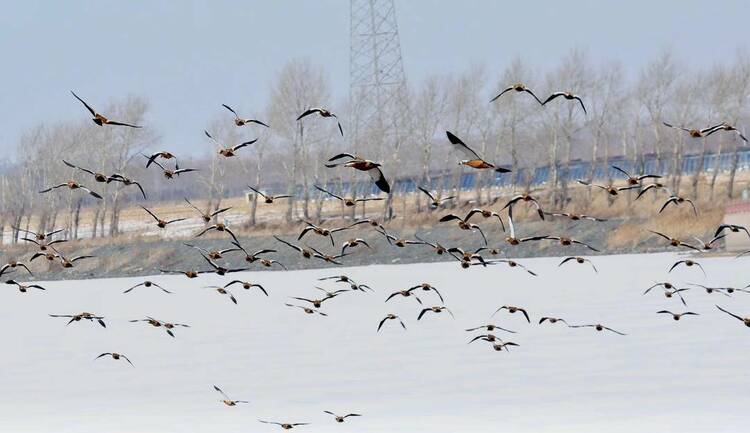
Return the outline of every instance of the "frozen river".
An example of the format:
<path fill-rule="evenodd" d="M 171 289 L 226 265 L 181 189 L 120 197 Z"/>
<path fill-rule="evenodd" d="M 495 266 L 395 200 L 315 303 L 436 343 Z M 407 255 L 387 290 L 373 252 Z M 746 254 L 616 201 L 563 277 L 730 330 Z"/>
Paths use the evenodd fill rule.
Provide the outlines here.
<path fill-rule="evenodd" d="M 750 328 L 716 309 L 715 304 L 741 315 L 750 315 L 750 293 L 736 293 L 730 297 L 695 289 L 685 292 L 687 307 L 655 290 L 642 297 L 643 290 L 659 281 L 742 287 L 750 283 L 750 259 L 700 258 L 708 277 L 695 267 L 667 272 L 677 254 L 592 257 L 599 274 L 586 265 L 570 263 L 558 268 L 559 258 L 524 259 L 522 263 L 540 275 L 536 278 L 519 269 L 500 266 L 463 270 L 453 262 L 416 265 L 387 265 L 321 270 L 233 274 L 262 284 L 271 295 L 234 288 L 239 304 L 202 286 L 227 282 L 232 278 L 209 275 L 190 280 L 182 276 L 157 276 L 150 278 L 175 294 L 142 287 L 128 294 L 121 293 L 144 278 L 44 282 L 47 292 L 20 293 L 9 285 L 1 292 L 0 325 L 4 349 L 0 359 L 0 432 L 278 432 L 281 428 L 256 421 L 309 422 L 293 431 L 408 432 L 742 432 L 750 426 L 750 376 L 746 371 L 750 354 Z M 284 306 L 291 296 L 318 297 L 315 284 L 329 289 L 346 288 L 346 284 L 315 281 L 319 278 L 343 273 L 374 288 L 375 293 L 346 293 L 322 304 L 327 318 Z M 531 325 L 521 315 L 500 311 L 491 322 L 518 332 L 494 334 L 521 345 L 499 353 L 484 341 L 467 344 L 473 334 L 464 329 L 488 323 L 490 315 L 503 304 L 526 307 L 531 317 Z M 454 315 L 429 313 L 417 322 L 420 306 L 413 298 L 397 297 L 384 304 L 389 293 L 425 281 L 437 286 Z M 559 316 L 574 324 L 602 323 L 628 335 L 537 323 L 541 316 Z M 127 322 L 147 316 L 192 326 L 175 330 L 176 339 L 148 324 Z M 85 321 L 65 325 L 66 320 L 47 315 L 95 312 L 106 317 L 107 328 Z M 394 320 L 386 323 L 380 333 L 375 332 L 380 319 L 389 311 L 401 315 L 408 329 L 404 331 Z M 225 407 L 212 385 L 219 385 L 232 399 L 249 400 L 251 404 Z M 324 410 L 365 415 L 338 426 Z M 98 354 L 112 351 L 126 354 L 136 366 L 106 358 L 93 361 Z M 700 313 L 678 321 L 655 312 L 662 309 Z M 427 306 L 441 304 L 435 294 L 419 291 L 418 295 Z"/>

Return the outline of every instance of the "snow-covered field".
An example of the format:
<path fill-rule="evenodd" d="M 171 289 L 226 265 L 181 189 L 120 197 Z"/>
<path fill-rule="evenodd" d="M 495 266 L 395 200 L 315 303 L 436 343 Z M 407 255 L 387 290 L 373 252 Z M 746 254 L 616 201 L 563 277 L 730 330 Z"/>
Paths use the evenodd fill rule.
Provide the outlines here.
<path fill-rule="evenodd" d="M 126 295 L 122 291 L 145 279 L 135 278 L 41 283 L 49 290 L 22 294 L 8 285 L 0 294 L 0 325 L 4 347 L 0 359 L 0 432 L 260 432 L 281 430 L 256 420 L 311 423 L 294 431 L 407 432 L 742 432 L 750 426 L 750 375 L 746 372 L 750 353 L 750 328 L 714 308 L 716 303 L 741 315 L 750 315 L 750 294 L 736 293 L 731 297 L 696 289 L 686 292 L 687 307 L 656 290 L 642 297 L 643 290 L 658 281 L 739 286 L 750 284 L 749 259 L 700 258 L 708 277 L 695 268 L 680 268 L 667 273 L 677 254 L 593 257 L 599 275 L 587 265 L 568 264 L 560 269 L 556 258 L 530 259 L 521 262 L 540 275 L 536 278 L 515 267 L 499 266 L 462 270 L 454 263 L 377 266 L 304 271 L 234 274 L 262 284 L 271 294 L 268 298 L 258 291 L 232 290 L 240 304 L 202 286 L 227 282 L 230 278 L 211 275 L 189 280 L 182 276 L 156 276 L 151 279 L 176 293 L 171 295 L 143 286 Z M 342 273 L 374 288 L 376 293 L 346 293 L 322 304 L 326 317 L 283 306 L 290 296 L 316 297 L 315 284 L 331 289 L 348 287 L 315 279 Z M 518 332 L 495 334 L 521 345 L 498 353 L 486 342 L 467 343 L 473 334 L 464 329 L 490 322 L 489 316 L 504 303 L 526 307 L 533 323 L 502 310 L 490 321 Z M 389 293 L 425 281 L 438 287 L 455 316 L 429 314 L 417 321 L 420 306 L 414 299 L 398 297 L 383 303 Z M 536 323 L 544 315 L 563 317 L 573 324 L 602 323 L 628 335 Z M 85 321 L 65 325 L 66 320 L 47 316 L 85 311 L 105 315 L 107 328 Z M 175 330 L 176 339 L 145 323 L 127 322 L 148 316 L 192 326 Z M 401 315 L 407 325 L 406 332 L 392 320 L 377 334 L 378 321 L 389 311 Z M 249 400 L 251 404 L 225 407 L 213 385 L 221 386 L 232 399 Z M 664 308 L 677 312 L 690 310 L 701 314 L 678 321 L 655 312 Z M 98 354 L 111 351 L 125 353 L 136 366 L 106 358 L 93 361 Z M 364 415 L 337 425 L 323 410 Z M 440 305 L 436 295 L 418 291 L 425 305 Z"/>

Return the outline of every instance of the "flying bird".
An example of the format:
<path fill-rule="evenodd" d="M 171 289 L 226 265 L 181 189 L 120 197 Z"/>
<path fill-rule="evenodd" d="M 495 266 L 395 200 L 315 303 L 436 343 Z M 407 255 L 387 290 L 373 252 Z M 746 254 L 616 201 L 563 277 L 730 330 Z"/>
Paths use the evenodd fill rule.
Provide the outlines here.
<path fill-rule="evenodd" d="M 507 173 L 512 170 L 501 167 L 498 167 L 493 164 L 486 161 L 454 134 L 446 130 L 446 134 L 451 144 L 452 144 L 469 159 L 459 161 L 458 165 L 465 165 L 475 169 L 492 169 L 497 172 L 502 173 Z"/>
<path fill-rule="evenodd" d="M 236 111 L 226 104 L 222 104 L 222 106 L 231 112 L 235 117 L 234 121 L 235 125 L 239 127 L 251 123 L 257 124 L 268 128 L 270 126 L 265 123 L 255 119 L 248 119 L 239 117 Z"/>
<path fill-rule="evenodd" d="M 585 115 L 587 115 L 587 111 L 581 97 L 568 91 L 559 91 L 551 94 L 542 104 L 543 106 L 555 99 L 561 96 L 568 100 L 577 100 L 580 104 L 581 108 L 582 108 Z"/>
<path fill-rule="evenodd" d="M 240 149 L 248 146 L 255 143 L 258 139 L 251 140 L 246 142 L 243 142 L 234 146 L 226 147 L 222 147 L 220 143 L 206 131 L 204 131 L 205 135 L 213 142 L 220 147 L 218 154 L 224 157 L 232 157 L 236 156 L 236 152 Z"/>
<path fill-rule="evenodd" d="M 430 200 L 430 204 L 429 204 L 431 208 L 437 208 L 441 206 L 446 202 L 454 199 L 456 196 L 441 197 L 439 193 L 432 193 L 428 190 L 418 185 L 418 189 L 424 193 Z"/>
<path fill-rule="evenodd" d="M 249 401 L 239 400 L 235 400 L 231 399 L 225 394 L 223 390 L 221 390 L 218 386 L 214 385 L 213 386 L 214 390 L 215 390 L 220 393 L 223 398 L 221 402 L 227 406 L 232 407 L 237 405 L 238 404 L 245 404 L 249 403 Z"/>
<path fill-rule="evenodd" d="M 155 215 L 152 211 L 145 207 L 141 205 L 140 207 L 146 211 L 156 222 L 157 228 L 164 229 L 170 224 L 186 220 L 186 218 L 180 218 L 168 220 L 161 219 Z"/>
<path fill-rule="evenodd" d="M 325 413 L 334 416 L 335 421 L 338 423 L 343 423 L 346 418 L 351 417 L 359 417 L 363 415 L 352 413 L 346 415 L 340 416 L 335 414 L 335 413 L 325 410 L 327 411 L 322 411 Z"/>
<path fill-rule="evenodd" d="M 159 285 L 148 280 L 145 281 L 140 283 L 139 283 L 128 289 L 123 292 L 124 293 L 128 293 L 135 289 L 135 288 L 142 287 L 155 287 L 161 290 L 166 293 L 170 294 L 173 293 L 165 289 Z"/>
<path fill-rule="evenodd" d="M 93 116 L 92 121 L 96 124 L 100 126 L 107 125 L 124 126 L 134 128 L 141 128 L 141 126 L 134 125 L 110 120 L 106 117 L 102 115 L 97 112 L 91 107 L 82 99 L 71 90 L 72 95 L 82 103 L 85 107 L 91 114 Z"/>
<path fill-rule="evenodd" d="M 508 305 L 504 305 L 499 308 L 493 313 L 491 317 L 503 310 L 507 310 L 509 313 L 513 314 L 517 312 L 521 312 L 526 319 L 529 324 L 530 322 L 530 318 L 526 310 L 523 308 L 515 306 Z"/>
<path fill-rule="evenodd" d="M 403 321 L 397 315 L 390 313 L 389 313 L 380 321 L 377 330 L 377 332 L 379 332 L 385 322 L 389 320 L 398 320 L 398 321 L 405 331 L 406 327 Z"/>
<path fill-rule="evenodd" d="M 522 83 L 517 83 L 507 87 L 503 90 L 497 95 L 490 100 L 490 104 L 491 103 L 498 99 L 504 94 L 512 90 L 519 93 L 521 92 L 525 92 L 531 95 L 540 105 L 544 105 L 544 103 L 526 86 Z"/>
<path fill-rule="evenodd" d="M 367 172 L 374 181 L 377 187 L 382 191 L 388 194 L 390 193 L 390 185 L 386 179 L 381 169 L 381 164 L 363 158 L 349 153 L 341 153 L 330 158 L 325 166 L 328 168 L 333 168 L 339 166 L 341 166 Z M 336 163 L 330 163 L 343 158 L 348 158 L 345 161 Z"/>
<path fill-rule="evenodd" d="M 590 264 L 594 271 L 598 274 L 598 270 L 595 266 L 591 261 L 590 259 L 582 257 L 576 256 L 572 256 L 564 258 L 558 266 L 561 266 L 566 263 L 573 261 L 580 264 L 586 263 Z"/>
<path fill-rule="evenodd" d="M 315 188 L 324 193 L 342 202 L 345 206 L 350 207 L 355 206 L 357 202 L 379 201 L 386 200 L 382 197 L 359 197 L 361 198 L 353 197 L 349 198 L 340 196 L 333 193 L 327 190 L 316 185 L 314 185 Z"/>
<path fill-rule="evenodd" d="M 289 198 L 292 196 L 287 194 L 275 195 L 268 195 L 251 186 L 248 185 L 248 188 L 255 192 L 255 193 L 263 198 L 264 203 L 268 204 L 272 204 L 276 200 L 280 199 Z"/>
<path fill-rule="evenodd" d="M 209 210 L 204 211 L 199 208 L 192 203 L 186 198 L 184 198 L 188 205 L 199 213 L 201 218 L 205 223 L 209 223 L 213 218 L 220 214 L 232 209 L 231 207 L 227 207 L 218 209 L 212 212 L 208 209 Z"/>
<path fill-rule="evenodd" d="M 123 359 L 129 363 L 130 365 L 134 367 L 134 365 L 127 356 L 124 355 L 119 353 L 113 352 L 105 352 L 96 357 L 95 360 L 106 356 L 110 356 L 113 360 L 118 360 Z"/>
<path fill-rule="evenodd" d="M 58 188 L 66 187 L 71 190 L 81 189 L 86 192 L 90 195 L 98 199 L 104 198 L 99 194 L 91 190 L 78 182 L 73 180 L 68 181 L 48 188 L 43 190 L 39 191 L 39 193 L 46 193 Z"/>
<path fill-rule="evenodd" d="M 311 108 L 302 113 L 296 120 L 299 121 L 305 117 L 313 114 L 317 114 L 324 118 L 333 118 L 337 120 L 337 125 L 341 135 L 343 138 L 343 130 L 340 122 L 335 114 L 328 110 L 324 108 L 317 107 L 315 108 Z"/>

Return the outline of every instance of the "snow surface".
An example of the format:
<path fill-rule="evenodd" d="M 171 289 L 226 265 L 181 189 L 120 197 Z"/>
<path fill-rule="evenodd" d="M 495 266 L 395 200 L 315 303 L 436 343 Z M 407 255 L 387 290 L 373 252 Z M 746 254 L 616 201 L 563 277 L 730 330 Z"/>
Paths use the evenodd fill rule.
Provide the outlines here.
<path fill-rule="evenodd" d="M 687 307 L 656 290 L 642 297 L 642 291 L 657 281 L 743 286 L 750 283 L 748 259 L 701 258 L 708 279 L 697 268 L 681 268 L 667 274 L 676 254 L 592 257 L 600 273 L 572 262 L 558 269 L 559 258 L 526 259 L 521 262 L 539 274 L 538 278 L 506 265 L 463 270 L 454 263 L 387 265 L 335 269 L 233 274 L 262 284 L 271 295 L 234 288 L 239 305 L 202 286 L 227 282 L 231 278 L 210 275 L 191 280 L 181 276 L 156 276 L 149 278 L 175 292 L 171 295 L 143 286 L 126 295 L 121 292 L 144 278 L 46 282 L 47 292 L 20 293 L 10 285 L 0 292 L 0 326 L 4 348 L 0 360 L 0 432 L 252 432 L 281 431 L 280 427 L 258 423 L 257 419 L 312 423 L 294 429 L 301 432 L 626 432 L 747 432 L 750 376 L 746 371 L 750 354 L 750 328 L 714 308 L 716 303 L 742 316 L 750 314 L 750 294 L 735 293 L 731 298 L 694 289 L 686 293 Z M 374 288 L 376 293 L 347 293 L 323 304 L 327 318 L 284 306 L 291 296 L 318 297 L 315 284 L 331 289 L 347 287 L 315 279 L 342 273 Z M 467 343 L 473 334 L 463 329 L 488 323 L 490 315 L 503 303 L 527 307 L 533 321 L 529 325 L 519 313 L 498 312 L 492 322 L 519 332 L 495 334 L 521 346 L 497 353 L 485 342 Z M 438 287 L 455 316 L 429 314 L 417 321 L 420 307 L 414 299 L 398 297 L 383 303 L 390 292 L 425 281 Z M 536 323 L 543 314 L 561 317 L 575 324 L 604 323 L 628 336 Z M 87 311 L 106 316 L 107 328 L 84 321 L 65 326 L 66 320 L 47 317 L 49 313 L 65 314 Z M 176 339 L 147 324 L 127 321 L 148 316 L 192 326 L 175 330 Z M 219 385 L 231 398 L 251 400 L 249 405 L 225 407 L 213 385 Z M 389 311 L 403 316 L 407 331 L 391 320 L 377 333 L 378 321 Z M 702 314 L 678 321 L 655 312 L 664 308 L 677 312 L 689 310 Z M 99 353 L 111 351 L 127 354 L 136 367 L 107 358 L 93 360 Z M 364 415 L 337 425 L 323 410 Z M 417 292 L 426 305 L 440 305 L 434 293 Z"/>

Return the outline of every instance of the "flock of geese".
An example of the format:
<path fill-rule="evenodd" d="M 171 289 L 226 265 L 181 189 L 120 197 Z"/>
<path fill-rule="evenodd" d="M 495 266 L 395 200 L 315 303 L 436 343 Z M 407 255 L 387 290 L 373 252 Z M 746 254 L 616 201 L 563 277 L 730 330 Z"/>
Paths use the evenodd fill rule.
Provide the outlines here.
<path fill-rule="evenodd" d="M 359 229 L 371 230 L 393 248 L 430 248 L 437 255 L 454 260 L 464 269 L 479 266 L 505 265 L 523 270 L 534 277 L 538 274 L 514 260 L 494 257 L 502 254 L 501 249 L 489 246 L 485 232 L 489 224 L 505 233 L 505 242 L 510 247 L 530 242 L 548 242 L 580 250 L 601 251 L 589 243 L 563 235 L 539 234 L 524 236 L 518 234 L 512 213 L 517 206 L 530 207 L 539 219 L 562 218 L 574 221 L 602 222 L 602 218 L 561 210 L 547 211 L 531 192 L 514 195 L 502 206 L 494 209 L 472 208 L 465 214 L 447 213 L 436 219 L 435 223 L 453 223 L 469 237 L 479 235 L 467 241 L 481 245 L 467 250 L 457 246 L 445 246 L 416 234 L 413 239 L 401 238 L 375 219 L 366 218 L 338 227 L 325 226 L 306 221 L 296 240 L 273 236 L 280 248 L 287 248 L 299 254 L 301 260 L 315 260 L 341 266 L 347 256 L 372 247 L 370 240 L 355 235 L 337 243 L 334 235 Z M 278 250 L 265 248 L 254 251 L 244 246 L 231 228 L 217 219 L 230 208 L 202 209 L 185 199 L 188 206 L 206 224 L 194 237 L 214 232 L 226 238 L 226 248 L 211 251 L 189 243 L 184 244 L 202 257 L 206 267 L 198 269 L 163 269 L 164 274 L 180 274 L 197 279 L 201 274 L 214 273 L 221 276 L 246 271 L 255 263 L 265 268 L 286 266 L 270 256 Z M 660 182 L 661 175 L 644 173 L 632 174 L 619 167 L 611 167 L 623 176 L 617 184 L 602 185 L 579 180 L 581 184 L 615 197 L 630 191 L 637 191 L 636 201 L 646 194 L 666 193 L 659 212 L 675 207 L 687 206 L 696 216 L 698 211 L 691 200 L 673 193 Z M 15 228 L 24 234 L 22 240 L 36 245 L 37 250 L 26 262 L 13 260 L 0 267 L 0 276 L 13 273 L 32 274 L 29 264 L 39 257 L 68 269 L 93 256 L 64 254 L 61 247 L 68 241 L 57 236 L 64 230 L 37 232 Z M 308 315 L 326 316 L 322 306 L 337 297 L 354 292 L 375 292 L 372 288 L 345 275 L 336 275 L 319 279 L 334 283 L 344 283 L 347 288 L 330 291 L 317 286 L 320 296 L 292 297 L 285 305 Z M 417 304 L 416 321 L 443 314 L 454 316 L 437 287 L 425 282 L 389 294 L 384 300 L 389 305 L 397 299 L 410 298 Z M 324 166 L 330 169 L 348 168 L 368 174 L 380 191 L 389 195 L 391 188 L 380 163 L 349 153 L 341 153 L 330 157 Z M 750 234 L 746 227 L 724 224 L 718 227 L 712 240 L 682 240 L 658 231 L 651 232 L 670 246 L 699 254 L 713 249 L 729 232 Z M 466 158 L 457 163 L 475 169 L 505 173 L 511 170 L 486 160 L 454 133 L 446 131 L 447 141 Z M 465 330 L 474 333 L 468 343 L 483 341 L 494 351 L 507 351 L 520 344 L 502 339 L 496 332 L 515 333 L 492 322 Z M 175 153 L 164 150 L 144 155 L 146 167 L 159 167 L 166 179 L 173 179 L 198 170 L 179 167 Z M 95 183 L 104 184 L 115 182 L 137 187 L 144 200 L 147 195 L 140 183 L 121 173 L 105 174 L 63 160 L 66 166 L 90 176 Z M 527 93 L 543 107 L 559 98 L 579 104 L 585 116 L 586 110 L 582 97 L 570 92 L 554 92 L 543 101 L 520 82 L 506 88 L 490 101 L 496 100 L 509 92 Z M 206 286 L 237 305 L 233 289 L 256 290 L 268 297 L 266 288 L 254 282 L 231 278 L 225 285 Z M 627 334 L 602 324 L 573 324 L 562 318 L 545 316 L 538 319 L 538 324 L 561 324 L 571 328 L 591 329 L 622 335 Z M 747 141 L 735 127 L 725 123 L 702 129 L 690 129 L 665 123 L 665 126 L 685 131 L 692 137 L 705 137 L 720 131 L 732 132 Z M 148 324 L 174 338 L 178 328 L 190 328 L 188 324 L 171 322 L 147 316 L 129 321 Z M 666 298 L 676 298 L 687 308 L 684 293 L 690 289 L 663 282 L 649 287 L 643 294 L 660 289 Z M 84 321 L 106 326 L 105 317 L 94 313 L 81 312 L 70 314 L 50 314 L 51 317 L 67 319 L 67 324 Z M 206 137 L 217 145 L 219 156 L 229 158 L 255 143 L 255 139 L 233 145 L 220 143 L 206 130 Z M 80 190 L 97 199 L 103 196 L 74 178 L 39 191 L 46 194 L 58 189 Z M 73 92 L 74 97 L 90 112 L 96 125 L 142 128 L 134 124 L 111 120 L 95 110 Z M 343 197 L 315 184 L 316 189 L 349 207 L 362 202 L 385 200 L 381 196 Z M 300 122 L 312 116 L 335 120 L 342 137 L 343 129 L 335 114 L 324 108 L 311 108 L 300 114 L 296 120 Z M 454 196 L 442 196 L 423 187 L 419 187 L 433 210 L 440 211 Z M 561 260 L 559 266 L 584 265 L 599 273 L 591 258 L 571 254 Z M 521 306 L 502 305 L 491 316 L 519 313 L 528 323 L 532 322 L 529 312 Z M 160 230 L 187 218 L 164 219 L 151 209 L 141 206 Z M 376 333 L 389 323 L 407 330 L 407 323 L 398 315 L 389 312 L 377 324 Z M 234 109 L 224 104 L 234 117 L 233 121 L 237 128 L 252 124 L 268 128 L 268 124 L 256 119 L 240 117 Z M 124 294 L 146 289 L 173 293 L 156 282 L 147 280 L 124 290 Z M 750 292 L 749 288 L 714 287 L 695 284 L 695 288 L 730 296 L 736 292 Z M 6 284 L 15 286 L 21 293 L 46 289 L 38 284 L 28 284 L 7 278 Z M 249 186 L 265 204 L 270 204 L 291 196 L 266 194 L 257 187 Z M 220 403 L 232 407 L 249 402 L 230 398 L 220 387 L 213 385 L 213 390 L 221 396 Z M 677 260 L 666 273 L 681 267 L 696 267 L 705 273 L 697 258 Z M 675 321 L 699 314 L 692 311 L 673 311 L 664 309 L 656 313 L 671 316 Z M 94 359 L 109 358 L 136 366 L 124 353 L 103 352 Z M 717 305 L 720 312 L 750 327 L 750 316 L 744 317 Z M 309 424 L 258 420 L 286 430 Z M 339 414 L 326 410 L 336 423 L 363 415 L 356 413 Z M 224 261 L 230 253 L 243 257 L 244 266 L 232 267 Z M 305 242 L 312 238 L 320 239 L 322 243 L 317 248 Z M 428 295 L 435 300 L 427 304 L 421 299 Z"/>

